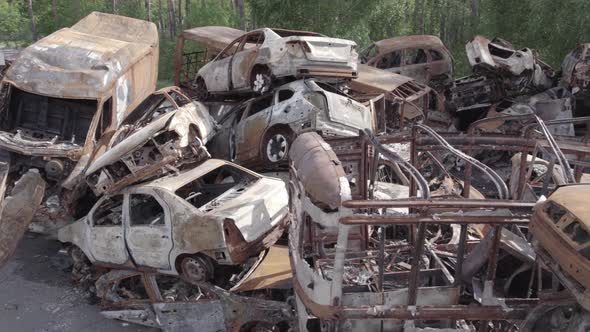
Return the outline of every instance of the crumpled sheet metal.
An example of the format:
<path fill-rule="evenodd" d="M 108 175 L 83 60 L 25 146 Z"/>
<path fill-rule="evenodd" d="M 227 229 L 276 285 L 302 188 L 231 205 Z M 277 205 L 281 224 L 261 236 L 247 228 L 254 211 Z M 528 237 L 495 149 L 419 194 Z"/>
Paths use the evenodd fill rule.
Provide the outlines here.
<path fill-rule="evenodd" d="M 186 40 L 189 40 L 201 43 L 210 48 L 220 51 L 223 49 L 233 41 L 245 33 L 243 30 L 241 30 L 223 26 L 206 26 L 204 27 L 199 27 L 185 30 L 179 38 Z"/>
<path fill-rule="evenodd" d="M 0 221 L 0 268 L 5 262 L 12 255 L 32 220 L 37 209 L 41 204 L 44 194 L 46 184 L 37 169 L 31 169 L 20 178 L 15 184 L 10 196 L 4 198 L 6 187 L 6 178 L 8 174 L 8 163 L 1 163 L 0 170 L 2 172 L 1 187 L 1 196 L 3 200 Z"/>
<path fill-rule="evenodd" d="M 156 66 L 159 39 L 157 29 L 153 23 L 132 18 L 108 14 L 93 12 L 70 28 L 63 28 L 36 42 L 23 50 L 7 71 L 4 79 L 20 89 L 33 93 L 47 96 L 92 99 L 100 99 L 131 66 L 150 54 L 154 55 L 156 61 L 151 63 Z"/>
<path fill-rule="evenodd" d="M 239 292 L 255 290 L 290 287 L 292 278 L 292 272 L 290 262 L 286 259 L 289 255 L 289 250 L 287 246 L 274 244 L 263 256 L 261 260 L 255 264 L 252 268 L 240 282 L 233 287 L 230 291 L 235 293 Z"/>
<path fill-rule="evenodd" d="M 289 153 L 290 158 L 306 191 L 313 200 L 323 203 L 332 209 L 336 209 L 340 207 L 341 203 L 341 189 L 340 178 L 346 175 L 340 162 L 331 147 L 316 132 L 309 132 L 299 135 L 293 143 Z"/>

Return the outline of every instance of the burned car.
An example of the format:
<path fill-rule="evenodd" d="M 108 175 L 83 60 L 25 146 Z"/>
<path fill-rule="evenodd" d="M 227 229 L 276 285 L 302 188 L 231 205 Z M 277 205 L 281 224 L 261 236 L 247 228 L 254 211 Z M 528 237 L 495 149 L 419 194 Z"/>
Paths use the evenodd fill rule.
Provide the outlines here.
<path fill-rule="evenodd" d="M 156 327 L 166 331 L 185 331 L 206 332 L 229 331 L 287 331 L 293 318 L 289 304 L 275 300 L 237 295 L 215 286 L 204 283 L 195 283 L 173 276 L 155 273 L 145 273 L 127 270 L 113 270 L 101 276 L 96 283 L 97 294 L 101 299 L 102 310 L 101 314 L 107 318 L 116 319 L 150 327 Z"/>
<path fill-rule="evenodd" d="M 357 44 L 352 41 L 327 37 L 317 33 L 310 32 L 276 29 L 263 28 L 248 32 L 230 43 L 213 60 L 202 67 L 198 72 L 194 80 L 197 91 L 201 91 L 199 98 L 205 99 L 209 93 L 214 94 L 245 92 L 255 92 L 262 93 L 269 92 L 275 80 L 309 77 L 319 77 L 335 79 L 343 79 L 356 77 L 358 56 L 355 49 Z"/>
<path fill-rule="evenodd" d="M 361 62 L 370 66 L 390 71 L 413 78 L 420 82 L 434 86 L 443 85 L 453 78 L 453 59 L 449 50 L 438 37 L 427 35 L 416 35 L 412 36 L 404 36 L 382 40 L 375 42 L 359 53 Z"/>
<path fill-rule="evenodd" d="M 114 192 L 126 186 L 158 176 L 209 157 L 205 145 L 215 132 L 216 126 L 207 109 L 204 105 L 198 102 L 193 102 L 176 87 L 169 87 L 158 91 L 151 95 L 126 117 L 118 129 L 110 139 L 107 152 L 99 151 L 86 171 L 86 180 L 96 195 L 100 195 L 106 192 Z"/>
<path fill-rule="evenodd" d="M 308 79 L 291 82 L 275 89 L 274 93 L 255 98 L 241 104 L 229 111 L 220 120 L 221 131 L 212 141 L 208 148 L 214 156 L 222 156 L 227 159 L 250 165 L 278 166 L 286 161 L 289 147 L 298 134 L 305 131 L 314 131 L 326 136 L 356 136 L 359 130 L 372 127 L 372 115 L 368 108 L 331 86 Z"/>
<path fill-rule="evenodd" d="M 560 282 L 570 290 L 576 298 L 579 304 L 583 306 L 586 310 L 590 310 L 590 297 L 587 291 L 590 287 L 590 216 L 587 201 L 590 196 L 590 185 L 586 184 L 561 186 L 544 201 L 537 205 L 529 229 L 535 240 L 534 244 L 536 250 L 546 264 L 558 278 Z"/>
<path fill-rule="evenodd" d="M 483 36 L 476 36 L 474 39 L 466 44 L 466 51 L 470 66 L 476 74 L 500 79 L 506 89 L 516 91 L 520 91 L 526 89 L 538 89 L 542 90 L 551 88 L 554 84 L 555 73 L 551 67 L 539 59 L 535 51 L 528 48 L 524 48 L 520 50 L 515 49 L 510 43 L 498 38 L 490 40 Z"/>
<path fill-rule="evenodd" d="M 72 244 L 81 249 L 91 262 L 97 265 L 153 270 L 168 274 L 179 275 L 196 282 L 212 280 L 216 267 L 241 264 L 271 245 L 279 238 L 288 222 L 287 193 L 284 183 L 280 180 L 259 175 L 244 168 L 222 160 L 209 159 L 196 167 L 176 174 L 165 176 L 153 181 L 129 187 L 111 195 L 105 195 L 94 205 L 87 216 L 59 230 L 58 237 L 60 241 Z"/>
<path fill-rule="evenodd" d="M 590 87 L 590 44 L 581 44 L 566 56 L 561 66 L 562 74 L 562 81 L 570 87 L 584 90 L 588 90 Z"/>
<path fill-rule="evenodd" d="M 112 134 L 130 111 L 138 105 L 155 90 L 157 78 L 158 48 L 159 41 L 156 26 L 152 23 L 127 17 L 94 12 L 82 19 L 70 28 L 61 29 L 25 48 L 11 64 L 1 82 L 0 121 L 0 148 L 3 162 L 10 166 L 4 168 L 0 176 L 7 185 L 2 187 L 0 196 L 31 168 L 39 169 L 39 180 L 49 182 L 45 188 L 45 201 L 53 196 L 65 215 L 84 215 L 88 210 L 83 198 L 87 193 L 83 174 L 101 137 Z M 20 238 L 7 233 L 0 241 L 18 242 Z M 20 220 L 26 227 L 32 220 Z M 3 219 L 1 223 L 11 223 L 16 221 Z M 60 213 L 59 220 L 69 219 Z"/>

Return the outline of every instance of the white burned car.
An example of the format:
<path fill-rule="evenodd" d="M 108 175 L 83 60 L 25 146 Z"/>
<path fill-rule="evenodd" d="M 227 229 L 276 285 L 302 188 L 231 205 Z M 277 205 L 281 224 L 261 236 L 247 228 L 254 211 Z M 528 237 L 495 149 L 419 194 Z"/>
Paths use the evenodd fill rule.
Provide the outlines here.
<path fill-rule="evenodd" d="M 229 44 L 211 61 L 202 67 L 198 72 L 195 78 L 194 84 L 201 93 L 198 98 L 206 98 L 208 93 L 215 94 L 244 91 L 248 92 L 253 91 L 261 93 L 268 92 L 272 87 L 273 80 L 285 78 L 320 77 L 336 79 L 353 78 L 357 76 L 357 68 L 358 56 L 355 42 L 347 40 L 327 37 L 318 33 L 277 29 L 262 28 L 246 33 Z"/>
<path fill-rule="evenodd" d="M 129 187 L 111 195 L 105 195 L 95 204 L 87 216 L 59 230 L 58 235 L 59 240 L 79 247 L 92 263 L 103 266 L 132 268 L 182 276 L 196 282 L 213 279 L 214 266 L 242 264 L 276 242 L 288 222 L 288 196 L 284 183 L 280 180 L 262 176 L 237 165 L 221 160 L 210 159 L 196 167 L 176 175 L 169 175 L 147 183 Z"/>
<path fill-rule="evenodd" d="M 170 171 L 176 171 L 184 166 L 193 164 L 209 157 L 204 145 L 214 135 L 216 128 L 215 122 L 209 115 L 207 108 L 201 103 L 192 101 L 176 87 L 170 87 L 159 90 L 151 95 L 126 117 L 117 131 L 111 136 L 105 137 L 104 142 L 97 151 L 85 174 L 87 182 L 96 195 L 116 191 L 129 185 L 157 177 Z"/>
<path fill-rule="evenodd" d="M 330 85 L 310 80 L 298 80 L 276 88 L 273 93 L 249 100 L 236 106 L 218 118 L 220 129 L 207 147 L 213 156 L 239 162 L 243 165 L 253 165 L 276 166 L 286 161 L 288 149 L 296 136 L 305 131 L 315 131 L 324 136 L 355 136 L 363 129 L 373 129 L 373 118 L 370 109 Z"/>

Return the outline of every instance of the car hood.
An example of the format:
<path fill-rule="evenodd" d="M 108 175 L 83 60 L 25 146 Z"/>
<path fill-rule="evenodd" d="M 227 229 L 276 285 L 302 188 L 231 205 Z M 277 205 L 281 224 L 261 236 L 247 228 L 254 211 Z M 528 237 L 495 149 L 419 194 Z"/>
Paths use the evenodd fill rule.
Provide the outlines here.
<path fill-rule="evenodd" d="M 143 145 L 148 141 L 157 133 L 163 130 L 175 131 L 180 138 L 180 147 L 186 147 L 189 143 L 189 130 L 191 125 L 195 125 L 199 130 L 200 138 L 205 145 L 208 139 L 213 135 L 215 126 L 211 117 L 195 104 L 190 103 L 176 110 L 167 113 L 159 117 L 144 127 L 137 130 L 128 137 L 124 139 L 95 160 L 86 171 L 86 175 L 90 175 L 100 169 L 117 161 L 127 154 Z M 112 138 L 116 139 L 124 129 L 122 127 Z"/>
<path fill-rule="evenodd" d="M 227 218 L 232 219 L 244 238 L 246 242 L 254 241 L 270 230 L 284 218 L 288 212 L 288 194 L 284 182 L 278 179 L 263 177 L 258 180 L 247 188 L 242 194 L 235 198 L 228 201 L 208 213 Z"/>

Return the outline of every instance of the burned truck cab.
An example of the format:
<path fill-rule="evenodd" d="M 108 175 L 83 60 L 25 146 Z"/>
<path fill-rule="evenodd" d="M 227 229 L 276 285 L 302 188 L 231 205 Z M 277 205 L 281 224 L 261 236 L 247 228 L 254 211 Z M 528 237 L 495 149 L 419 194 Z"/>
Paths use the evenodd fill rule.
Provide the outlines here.
<path fill-rule="evenodd" d="M 156 26 L 152 23 L 131 18 L 94 12 L 71 27 L 59 30 L 24 49 L 6 72 L 1 83 L 4 97 L 0 105 L 0 149 L 10 153 L 10 173 L 16 179 L 30 168 L 38 168 L 44 180 L 51 184 L 48 188 L 63 188 L 73 190 L 83 183 L 82 174 L 97 147 L 101 145 L 101 138 L 106 141 L 129 112 L 155 90 L 157 77 L 158 47 L 158 36 Z"/>

